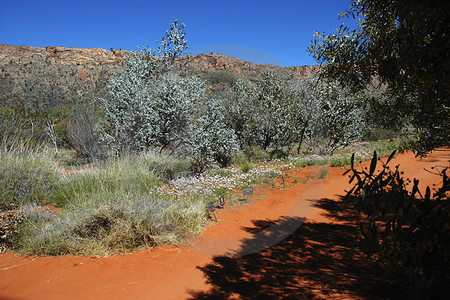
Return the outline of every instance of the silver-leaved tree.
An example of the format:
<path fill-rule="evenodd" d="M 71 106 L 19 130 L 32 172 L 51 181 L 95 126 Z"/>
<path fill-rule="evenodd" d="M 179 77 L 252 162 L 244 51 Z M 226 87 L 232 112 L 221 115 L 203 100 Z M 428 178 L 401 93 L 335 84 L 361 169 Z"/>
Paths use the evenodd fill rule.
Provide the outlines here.
<path fill-rule="evenodd" d="M 209 98 L 205 90 L 206 82 L 194 76 L 186 77 L 176 66 L 179 57 L 187 47 L 184 37 L 184 24 L 179 24 L 176 19 L 161 42 L 159 47 L 153 52 L 147 48 L 132 52 L 126 57 L 123 68 L 115 74 L 108 84 L 109 96 L 99 100 L 104 111 L 106 122 L 103 136 L 108 145 L 117 152 L 130 151 L 136 152 L 153 151 L 162 154 L 192 157 L 197 164 L 203 167 L 216 163 L 222 165 L 228 162 L 238 147 L 233 129 L 224 126 L 223 110 L 210 108 L 214 100 Z"/>

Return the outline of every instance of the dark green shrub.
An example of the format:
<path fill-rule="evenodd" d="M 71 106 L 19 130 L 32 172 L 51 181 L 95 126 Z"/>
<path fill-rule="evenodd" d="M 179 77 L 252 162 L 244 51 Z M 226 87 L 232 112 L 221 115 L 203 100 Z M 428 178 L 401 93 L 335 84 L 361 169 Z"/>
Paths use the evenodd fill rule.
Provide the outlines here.
<path fill-rule="evenodd" d="M 269 160 L 270 158 L 270 154 L 265 151 L 259 146 L 251 146 L 253 147 L 248 146 L 250 147 L 245 147 L 243 150 L 246 155 L 250 161 L 262 161 Z"/>
<path fill-rule="evenodd" d="M 168 156 L 148 154 L 142 158 L 143 162 L 151 172 L 157 176 L 160 181 L 167 182 L 177 178 L 181 176 L 185 176 L 190 175 L 191 171 L 192 164 L 190 159 L 185 158 L 185 159 Z"/>
<path fill-rule="evenodd" d="M 369 141 L 387 140 L 388 139 L 394 138 L 398 135 L 397 134 L 394 130 L 390 129 L 380 128 L 368 128 L 364 134 L 364 140 Z"/>
<path fill-rule="evenodd" d="M 391 169 L 387 166 L 396 152 L 393 152 L 379 172 L 375 172 L 377 161 L 377 156 L 375 151 L 369 170 L 357 171 L 354 166 L 352 156 L 352 165 L 349 171 L 351 175 L 350 183 L 357 179 L 354 187 L 348 192 L 347 197 L 351 196 L 355 201 L 355 207 L 360 217 L 359 241 L 362 248 L 370 258 L 373 258 L 393 272 L 397 272 L 410 278 L 412 283 L 425 298 L 426 294 L 431 298 L 441 297 L 449 292 L 450 249 L 447 244 L 450 239 L 450 221 L 448 192 L 450 188 L 450 182 L 446 174 L 447 168 L 440 170 L 439 174 L 442 178 L 442 186 L 433 194 L 428 186 L 424 195 L 418 189 L 419 180 L 414 179 L 412 190 L 408 191 L 405 186 L 410 182 L 404 179 L 398 165 Z"/>

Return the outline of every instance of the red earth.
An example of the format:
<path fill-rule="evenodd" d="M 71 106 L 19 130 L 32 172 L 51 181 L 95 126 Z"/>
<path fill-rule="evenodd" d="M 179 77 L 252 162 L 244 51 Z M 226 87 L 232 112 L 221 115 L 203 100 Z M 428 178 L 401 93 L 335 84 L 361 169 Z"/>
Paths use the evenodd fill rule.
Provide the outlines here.
<path fill-rule="evenodd" d="M 408 289 L 394 279 L 382 279 L 383 272 L 372 265 L 355 246 L 354 236 L 356 225 L 348 212 L 350 208 L 341 198 L 349 186 L 347 177 L 342 175 L 345 168 L 330 168 L 327 179 L 317 179 L 320 167 L 293 169 L 287 182 L 279 182 L 277 189 L 258 189 L 249 204 L 237 208 L 217 210 L 218 223 L 212 222 L 200 236 L 179 247 L 171 246 L 158 247 L 130 254 L 119 255 L 105 258 L 71 256 L 55 257 L 24 257 L 11 253 L 0 254 L 0 299 L 256 299 L 278 299 L 282 298 L 303 299 L 328 299 L 395 298 Z M 423 192 L 426 186 L 439 182 L 439 177 L 427 171 L 436 166 L 449 167 L 450 148 L 440 148 L 425 159 L 415 158 L 411 152 L 398 155 L 389 165 L 399 164 L 406 178 L 420 178 L 420 188 Z"/>

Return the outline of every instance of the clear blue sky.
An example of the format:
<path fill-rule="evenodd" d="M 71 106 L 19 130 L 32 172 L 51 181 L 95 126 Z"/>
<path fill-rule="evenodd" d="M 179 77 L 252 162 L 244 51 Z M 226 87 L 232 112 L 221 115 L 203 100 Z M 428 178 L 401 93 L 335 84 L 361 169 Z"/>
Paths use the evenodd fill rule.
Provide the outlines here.
<path fill-rule="evenodd" d="M 338 20 L 338 13 L 347 10 L 350 0 L 307 0 L 303 1 L 267 0 L 252 1 L 240 0 L 188 0 L 184 1 L 172 0 L 157 0 L 153 1 L 135 0 L 110 1 L 98 0 L 0 0 L 0 44 L 35 46 L 59 46 L 133 50 L 140 46 L 156 47 L 156 41 L 160 40 L 168 26 L 176 16 L 186 25 L 187 38 L 190 52 L 196 54 L 200 52 L 211 52 L 227 54 L 258 63 L 268 63 L 291 66 L 312 65 L 316 62 L 305 52 L 315 30 L 330 33 L 346 20 Z"/>

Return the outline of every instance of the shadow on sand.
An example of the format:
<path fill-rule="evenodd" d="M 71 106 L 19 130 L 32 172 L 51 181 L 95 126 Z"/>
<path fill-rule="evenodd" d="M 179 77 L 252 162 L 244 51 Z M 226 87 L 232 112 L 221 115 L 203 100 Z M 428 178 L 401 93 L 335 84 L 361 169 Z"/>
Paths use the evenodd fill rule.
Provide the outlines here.
<path fill-rule="evenodd" d="M 212 263 L 198 268 L 204 273 L 206 280 L 212 287 L 207 291 L 189 291 L 192 299 L 342 299 L 348 297 L 360 299 L 405 299 L 410 298 L 407 287 L 395 280 L 383 279 L 383 271 L 367 261 L 366 256 L 357 249 L 355 240 L 356 226 L 356 217 L 351 209 L 351 204 L 343 200 L 319 199 L 312 204 L 324 210 L 323 214 L 334 221 L 329 223 L 318 223 L 306 222 L 281 242 L 262 251 L 242 256 L 255 246 L 255 236 L 276 222 L 286 223 L 286 229 L 291 224 L 300 222 L 299 218 L 283 218 L 279 220 L 254 220 L 254 227 L 242 229 L 253 234 L 252 238 L 243 240 L 244 244 L 239 250 L 224 256 L 215 256 Z"/>

